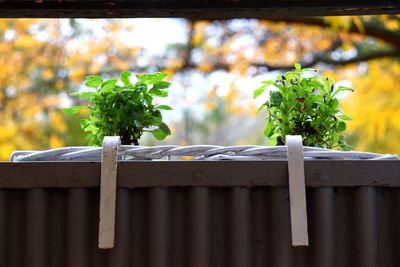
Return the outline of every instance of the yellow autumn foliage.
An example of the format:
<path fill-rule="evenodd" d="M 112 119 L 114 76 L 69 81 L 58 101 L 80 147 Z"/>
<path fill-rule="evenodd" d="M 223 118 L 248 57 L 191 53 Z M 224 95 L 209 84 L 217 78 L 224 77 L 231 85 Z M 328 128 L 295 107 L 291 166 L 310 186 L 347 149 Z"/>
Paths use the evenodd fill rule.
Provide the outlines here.
<path fill-rule="evenodd" d="M 350 70 L 343 71 L 343 78 L 351 79 L 355 92 L 350 94 L 344 99 L 342 107 L 345 113 L 354 119 L 348 123 L 348 132 L 355 137 L 356 145 L 355 149 L 366 151 L 373 151 L 385 153 L 400 153 L 400 62 L 390 59 L 382 59 L 369 62 L 367 69 L 364 73 L 360 73 L 357 67 Z"/>
<path fill-rule="evenodd" d="M 105 65 L 118 69 L 126 69 L 130 66 L 126 55 L 134 56 L 135 49 L 129 49 L 116 38 L 117 33 L 107 35 L 97 42 L 91 40 L 83 41 L 79 38 L 62 36 L 63 28 L 67 27 L 67 21 L 51 19 L 0 19 L 0 156 L 0 160 L 7 160 L 13 150 L 31 150 L 58 147 L 65 145 L 64 137 L 69 130 L 65 118 L 59 111 L 63 101 L 62 94 L 68 93 L 67 89 L 79 86 L 89 71 L 99 74 Z M 122 28 L 120 21 L 111 21 L 106 23 L 113 30 Z M 112 46 L 123 54 L 103 53 Z M 101 54 L 105 55 L 102 60 L 92 60 Z"/>
<path fill-rule="evenodd" d="M 67 126 L 63 118 L 59 112 L 53 112 L 49 114 L 49 120 L 53 128 L 56 132 L 61 133 L 65 132 L 67 130 Z"/>
<path fill-rule="evenodd" d="M 48 68 L 47 68 L 43 71 L 43 78 L 47 80 L 49 80 L 53 78 L 54 76 L 54 71 L 52 69 Z"/>
<path fill-rule="evenodd" d="M 59 148 L 64 146 L 64 142 L 59 136 L 55 135 L 51 135 L 50 139 L 49 140 L 49 148 Z"/>

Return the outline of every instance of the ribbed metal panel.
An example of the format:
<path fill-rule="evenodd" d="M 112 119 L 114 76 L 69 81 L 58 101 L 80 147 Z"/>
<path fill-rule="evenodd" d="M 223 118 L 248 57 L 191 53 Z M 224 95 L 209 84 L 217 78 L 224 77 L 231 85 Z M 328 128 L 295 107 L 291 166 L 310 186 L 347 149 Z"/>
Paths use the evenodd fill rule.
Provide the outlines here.
<path fill-rule="evenodd" d="M 0 189 L 0 266 L 36 266 L 87 267 L 126 266 L 177 267 L 242 266 L 310 267 L 336 266 L 347 267 L 400 266 L 398 247 L 400 240 L 400 188 L 366 186 L 362 187 L 329 187 L 307 188 L 310 247 L 295 248 L 291 246 L 288 187 L 162 187 L 129 189 L 119 187 L 117 198 L 116 243 L 113 250 L 101 250 L 97 248 L 99 201 L 99 188 L 76 188 L 66 189 L 44 188 L 22 189 Z"/>

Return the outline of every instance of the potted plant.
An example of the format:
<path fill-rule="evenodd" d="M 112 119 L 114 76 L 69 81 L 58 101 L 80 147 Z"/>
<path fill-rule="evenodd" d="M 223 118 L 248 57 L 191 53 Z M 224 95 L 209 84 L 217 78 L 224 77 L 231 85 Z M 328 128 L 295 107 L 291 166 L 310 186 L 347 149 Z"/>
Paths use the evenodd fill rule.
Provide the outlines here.
<path fill-rule="evenodd" d="M 171 84 L 164 80 L 168 74 L 162 73 L 140 74 L 136 75 L 137 81 L 132 83 L 130 72 L 125 71 L 120 74 L 121 84 L 115 79 L 105 79 L 101 76 L 87 76 L 85 86 L 95 90 L 89 91 L 76 92 L 71 95 L 78 95 L 80 99 L 89 101 L 88 106 L 75 106 L 64 109 L 65 113 L 69 115 L 73 114 L 84 108 L 89 108 L 89 118 L 81 120 L 81 126 L 84 131 L 90 133 L 87 137 L 90 145 L 100 146 L 104 137 L 112 135 L 120 136 L 122 145 L 139 145 L 138 140 L 144 132 L 151 132 L 157 140 L 162 140 L 172 133 L 162 117 L 161 110 L 173 110 L 169 105 L 158 105 L 153 102 L 155 97 L 165 97 L 169 95 L 166 90 Z"/>
<path fill-rule="evenodd" d="M 335 79 L 309 74 L 317 72 L 314 69 L 302 68 L 300 64 L 295 64 L 295 70 L 287 72 L 283 75 L 279 75 L 276 79 L 263 81 L 263 85 L 258 88 L 254 91 L 254 98 L 258 97 L 264 93 L 268 86 L 272 85 L 276 89 L 270 91 L 269 98 L 260 107 L 258 111 L 266 110 L 266 119 L 267 123 L 263 134 L 268 138 L 270 145 L 283 145 L 286 135 L 301 135 L 303 138 L 303 144 L 307 146 L 312 146 L 330 148 L 340 148 L 346 150 L 351 147 L 345 142 L 343 132 L 346 128 L 346 120 L 352 120 L 339 109 L 339 104 L 338 93 L 345 91 L 352 91 L 351 87 L 335 86 Z"/>

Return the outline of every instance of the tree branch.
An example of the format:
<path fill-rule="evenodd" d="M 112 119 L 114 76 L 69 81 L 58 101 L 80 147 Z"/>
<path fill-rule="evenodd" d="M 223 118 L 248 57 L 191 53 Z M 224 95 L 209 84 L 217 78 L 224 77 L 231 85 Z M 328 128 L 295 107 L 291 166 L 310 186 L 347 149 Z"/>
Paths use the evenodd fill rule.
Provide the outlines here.
<path fill-rule="evenodd" d="M 360 31 L 353 22 L 348 31 L 353 33 L 357 33 L 364 35 L 373 37 L 381 40 L 395 47 L 400 49 L 400 31 L 392 31 L 387 29 L 372 19 L 371 21 L 363 21 L 363 26 L 365 31 L 364 33 L 360 33 Z M 327 28 L 332 26 L 328 22 L 324 21 L 324 19 L 320 17 L 287 17 L 285 18 L 271 18 L 265 19 L 268 21 L 293 23 L 297 23 L 318 26 Z"/>
<path fill-rule="evenodd" d="M 354 57 L 347 59 L 341 59 L 335 60 L 325 54 L 315 54 L 312 61 L 300 62 L 303 67 L 308 68 L 313 66 L 319 63 L 323 63 L 337 66 L 368 61 L 379 58 L 388 57 L 400 57 L 400 49 L 387 49 L 385 50 L 379 50 L 368 53 L 360 54 Z M 277 70 L 288 70 L 293 69 L 293 65 L 272 65 L 264 63 L 251 63 L 248 65 L 260 68 L 266 68 L 270 71 Z M 229 70 L 231 65 L 227 64 L 219 63 L 214 65 L 214 70 Z M 185 67 L 193 69 L 198 66 L 191 64 Z"/>
<path fill-rule="evenodd" d="M 356 56 L 348 59 L 341 59 L 335 60 L 328 56 L 324 53 L 314 55 L 314 59 L 310 62 L 303 62 L 302 66 L 305 67 L 310 67 L 315 65 L 318 63 L 323 63 L 331 65 L 339 66 L 340 65 L 347 65 L 347 64 L 363 62 L 379 58 L 388 57 L 400 57 L 400 49 L 386 49 L 384 50 L 377 50 L 372 52 L 366 53 L 360 53 Z"/>
<path fill-rule="evenodd" d="M 312 67 L 319 63 L 323 63 L 338 66 L 342 66 L 347 64 L 358 63 L 368 61 L 375 59 L 386 57 L 400 57 L 400 49 L 386 49 L 384 50 L 379 50 L 366 53 L 361 53 L 354 57 L 347 59 L 339 59 L 335 60 L 330 57 L 325 53 L 315 54 L 313 60 L 309 61 L 299 62 L 304 68 Z M 279 70 L 287 71 L 293 69 L 293 65 L 272 65 L 265 63 L 249 63 L 249 65 L 254 67 L 261 68 L 266 68 L 270 71 Z M 218 63 L 213 65 L 213 70 L 224 70 L 229 71 L 231 68 L 231 64 Z M 191 70 L 195 69 L 199 66 L 190 61 L 190 63 L 179 69 L 178 72 L 180 71 Z M 140 73 L 148 71 L 148 67 L 139 67 L 141 68 L 130 69 L 129 71 L 136 73 Z M 114 76 L 119 74 L 119 72 L 113 70 L 108 72 L 102 72 L 94 75 L 107 75 Z M 159 66 L 157 68 L 159 71 L 165 67 Z"/>
<path fill-rule="evenodd" d="M 185 53 L 184 63 L 182 67 L 182 69 L 186 68 L 191 64 L 191 60 L 192 52 L 194 48 L 193 42 L 193 38 L 195 33 L 195 29 L 196 20 L 188 20 L 188 26 L 189 30 L 187 42 L 187 45 Z"/>

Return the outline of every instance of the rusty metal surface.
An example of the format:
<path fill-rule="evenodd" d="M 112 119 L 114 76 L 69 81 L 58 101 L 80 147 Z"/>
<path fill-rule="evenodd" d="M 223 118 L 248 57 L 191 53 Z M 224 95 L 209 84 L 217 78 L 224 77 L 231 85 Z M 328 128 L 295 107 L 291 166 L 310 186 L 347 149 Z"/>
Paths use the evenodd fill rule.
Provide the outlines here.
<path fill-rule="evenodd" d="M 295 248 L 291 247 L 288 187 L 185 187 L 119 188 L 117 198 L 116 247 L 110 250 L 101 250 L 97 248 L 99 201 L 99 188 L 63 188 L 0 189 L 0 266 L 14 267 L 23 266 L 95 267 L 118 266 L 180 267 L 237 266 L 317 267 L 330 266 L 351 267 L 400 266 L 398 247 L 400 240 L 400 188 L 367 186 L 359 187 L 329 187 L 307 188 L 307 193 L 310 239 L 310 247 Z"/>

